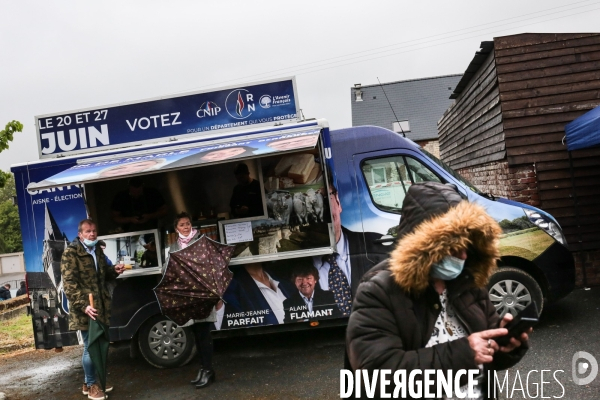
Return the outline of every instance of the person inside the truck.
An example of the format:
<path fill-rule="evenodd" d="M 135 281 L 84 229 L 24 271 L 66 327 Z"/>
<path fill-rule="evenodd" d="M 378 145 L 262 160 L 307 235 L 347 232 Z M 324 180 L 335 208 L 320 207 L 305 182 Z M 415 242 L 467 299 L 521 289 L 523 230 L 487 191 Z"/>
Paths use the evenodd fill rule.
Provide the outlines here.
<path fill-rule="evenodd" d="M 343 316 L 349 316 L 351 311 L 352 295 L 356 292 L 361 276 L 384 257 L 376 246 L 375 241 L 381 238 L 381 234 L 373 232 L 354 232 L 342 226 L 341 219 L 342 207 L 338 196 L 338 192 L 332 181 L 331 177 L 328 177 L 329 183 L 329 200 L 336 243 L 337 252 L 323 256 L 313 256 L 313 263 L 319 272 L 319 285 L 322 290 L 333 292 L 336 303 Z"/>
<path fill-rule="evenodd" d="M 243 158 L 253 156 L 256 149 L 248 146 L 229 146 L 231 147 L 216 148 L 207 151 L 203 151 L 188 156 L 169 164 L 169 168 L 175 168 L 187 166 L 193 166 L 199 164 L 209 163 L 221 161 L 233 158 Z"/>
<path fill-rule="evenodd" d="M 291 150 L 313 145 L 317 142 L 314 140 L 318 137 L 319 133 L 314 133 L 316 134 L 298 136 L 294 137 L 288 137 L 280 139 L 276 139 L 267 143 L 267 146 L 276 150 L 282 151 Z"/>
<path fill-rule="evenodd" d="M 103 251 L 104 252 L 105 252 L 106 246 L 106 242 L 102 240 L 100 240 L 99 239 L 98 244 Z M 107 264 L 107 265 L 112 266 L 113 264 L 113 263 L 106 254 L 104 254 L 105 260 Z"/>
<path fill-rule="evenodd" d="M 238 184 L 234 187 L 230 202 L 231 213 L 234 218 L 243 218 L 264 215 L 262 195 L 260 184 L 257 180 L 251 177 L 248 166 L 244 163 L 238 163 L 234 171 L 234 174 Z"/>
<path fill-rule="evenodd" d="M 129 186 L 128 190 L 120 192 L 114 197 L 111 207 L 111 217 L 122 228 L 124 232 L 133 231 L 138 231 L 158 228 L 158 219 L 166 215 L 168 211 L 167 206 L 160 192 L 156 188 L 145 187 L 140 177 L 134 177 L 129 180 Z"/>
<path fill-rule="evenodd" d="M 157 267 L 159 266 L 157 250 L 156 245 L 153 239 L 143 245 L 145 250 L 141 258 L 140 263 L 140 267 L 143 268 Z"/>

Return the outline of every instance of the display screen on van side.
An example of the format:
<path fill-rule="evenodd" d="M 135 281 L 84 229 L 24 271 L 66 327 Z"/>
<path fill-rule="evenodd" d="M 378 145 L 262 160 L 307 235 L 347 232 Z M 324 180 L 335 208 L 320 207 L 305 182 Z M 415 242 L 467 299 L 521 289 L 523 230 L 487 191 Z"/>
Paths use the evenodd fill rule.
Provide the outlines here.
<path fill-rule="evenodd" d="M 469 189 L 478 194 L 482 194 L 482 192 L 475 187 L 472 183 L 467 180 L 442 161 L 435 156 L 424 149 L 420 148 L 419 150 L 422 152 L 437 164 L 454 177 L 466 185 Z"/>

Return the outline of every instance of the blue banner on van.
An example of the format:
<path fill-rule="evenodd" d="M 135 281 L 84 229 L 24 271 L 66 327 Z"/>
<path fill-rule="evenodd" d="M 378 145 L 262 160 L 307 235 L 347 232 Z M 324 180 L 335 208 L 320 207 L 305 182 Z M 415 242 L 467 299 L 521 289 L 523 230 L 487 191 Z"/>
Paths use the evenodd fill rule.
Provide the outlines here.
<path fill-rule="evenodd" d="M 307 130 L 288 132 L 281 132 L 257 138 L 241 139 L 232 141 L 204 142 L 183 148 L 165 148 L 135 155 L 127 154 L 119 155 L 109 159 L 83 161 L 55 175 L 49 177 L 38 183 L 34 182 L 28 186 L 28 190 L 45 189 L 55 186 L 73 185 L 137 175 L 216 163 L 281 152 L 295 151 L 314 148 L 317 144 L 321 130 L 313 128 Z"/>
<path fill-rule="evenodd" d="M 143 101 L 127 104 L 92 108 L 65 113 L 37 116 L 36 121 L 40 158 L 45 158 L 129 146 L 134 143 L 164 142 L 174 137 L 187 136 L 213 136 L 218 132 L 292 120 L 297 117 L 298 101 L 293 77 L 283 80 L 203 92 L 189 93 L 183 95 Z"/>
<path fill-rule="evenodd" d="M 14 171 L 17 188 L 19 216 L 21 222 L 24 253 L 27 272 L 42 272 L 54 269 L 50 277 L 55 284 L 60 278 L 59 261 L 66 244 L 77 236 L 78 222 L 87 217 L 87 213 L 81 185 L 77 184 L 68 185 L 42 190 L 27 190 L 26 186 L 30 182 L 42 181 L 48 177 L 53 175 L 74 164 L 74 161 L 60 165 L 44 165 L 36 168 Z"/>

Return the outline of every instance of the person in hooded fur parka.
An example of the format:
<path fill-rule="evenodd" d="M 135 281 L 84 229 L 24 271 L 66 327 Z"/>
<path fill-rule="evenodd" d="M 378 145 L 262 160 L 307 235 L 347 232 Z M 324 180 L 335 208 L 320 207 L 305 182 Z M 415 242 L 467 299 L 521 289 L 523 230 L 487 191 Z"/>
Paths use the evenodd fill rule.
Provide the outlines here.
<path fill-rule="evenodd" d="M 390 369 L 392 374 L 398 370 L 406 370 L 407 379 L 412 370 L 458 371 L 464 369 L 480 369 L 482 373 L 477 387 L 475 399 L 493 398 L 493 386 L 488 397 L 487 372 L 509 368 L 519 362 L 527 350 L 528 335 L 524 333 L 504 347 L 499 346 L 493 339 L 508 333 L 503 326 L 513 318 L 509 313 L 501 320 L 488 296 L 486 285 L 496 266 L 499 255 L 499 237 L 502 232 L 497 222 L 480 206 L 462 199 L 455 187 L 432 182 L 411 185 L 404 199 L 397 246 L 388 259 L 375 266 L 365 274 L 355 296 L 346 334 L 348 363 L 353 370 L 368 370 L 372 377 L 373 370 Z M 435 375 L 431 392 L 437 393 Z M 394 392 L 393 378 L 387 393 Z M 466 385 L 468 381 L 464 375 L 459 384 Z M 377 384 L 376 397 L 381 394 Z"/>

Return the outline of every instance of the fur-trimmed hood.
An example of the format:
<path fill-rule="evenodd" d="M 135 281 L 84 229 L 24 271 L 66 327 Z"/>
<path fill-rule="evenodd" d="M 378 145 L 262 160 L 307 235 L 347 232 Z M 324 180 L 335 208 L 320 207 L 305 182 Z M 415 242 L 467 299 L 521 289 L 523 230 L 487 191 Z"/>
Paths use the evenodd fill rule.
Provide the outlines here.
<path fill-rule="evenodd" d="M 472 275 L 475 286 L 484 287 L 496 268 L 496 261 L 499 257 L 499 237 L 502 231 L 498 224 L 481 206 L 464 200 L 451 202 L 437 213 L 423 213 L 422 209 L 427 209 L 427 205 L 436 201 L 435 194 L 429 193 L 427 197 L 413 196 L 413 201 L 421 199 L 417 206 L 423 221 L 412 221 L 412 231 L 404 233 L 396 248 L 391 254 L 389 268 L 396 283 L 409 294 L 420 294 L 429 286 L 431 265 L 453 252 L 467 248 L 467 258 L 464 270 Z M 426 183 L 428 189 L 435 188 L 431 183 Z"/>

